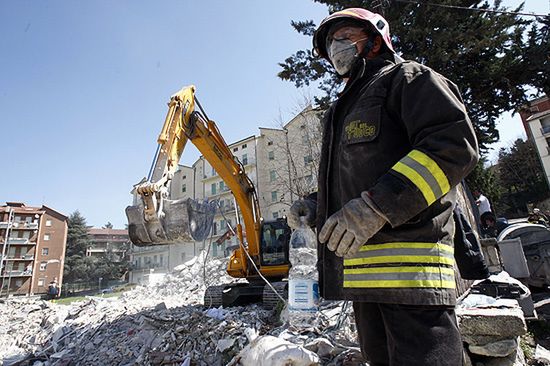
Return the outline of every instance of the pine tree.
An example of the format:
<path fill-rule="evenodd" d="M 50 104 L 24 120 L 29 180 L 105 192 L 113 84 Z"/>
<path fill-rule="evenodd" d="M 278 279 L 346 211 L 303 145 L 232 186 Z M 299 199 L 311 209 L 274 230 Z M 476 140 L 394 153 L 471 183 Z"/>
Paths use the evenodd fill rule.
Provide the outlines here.
<path fill-rule="evenodd" d="M 549 78 L 548 59 L 549 52 L 548 39 L 549 18 L 535 20 L 523 18 L 516 15 L 500 14 L 470 10 L 451 9 L 431 5 L 393 1 L 385 11 L 385 17 L 390 25 L 393 47 L 406 59 L 415 60 L 433 68 L 456 83 L 459 87 L 475 127 L 481 148 L 486 152 L 487 145 L 498 141 L 499 135 L 495 125 L 496 120 L 503 112 L 516 110 L 527 101 L 531 87 L 537 92 L 548 91 Z M 293 82 L 297 88 L 317 82 L 326 95 L 315 99 L 317 103 L 326 107 L 329 101 L 335 99 L 337 90 L 342 85 L 327 61 L 316 58 L 310 50 L 300 50 L 279 64 L 282 69 L 278 75 L 281 79 Z M 376 2 L 367 0 L 314 0 L 327 6 L 330 13 L 348 7 L 361 7 L 369 9 Z M 455 5 L 478 9 L 502 9 L 500 0 L 495 1 L 492 8 L 487 1 L 473 0 L 443 0 L 436 3 L 443 5 Z M 301 34 L 311 37 L 316 27 L 313 21 L 294 21 L 290 24 Z M 522 11 L 522 6 L 512 10 Z"/>
<path fill-rule="evenodd" d="M 498 164 L 498 179 L 500 184 L 506 192 L 503 196 L 505 203 L 509 208 L 510 213 L 521 212 L 527 213 L 527 204 L 540 201 L 548 197 L 550 192 L 547 183 L 544 171 L 534 146 L 532 142 L 519 139 L 507 149 L 502 148 L 499 153 Z"/>
<path fill-rule="evenodd" d="M 84 257 L 87 249 L 90 244 L 90 240 L 88 232 L 88 228 L 85 218 L 81 215 L 79 211 L 77 210 L 70 215 L 68 222 L 68 226 L 67 247 L 66 256 L 70 257 L 71 256 L 78 255 Z"/>

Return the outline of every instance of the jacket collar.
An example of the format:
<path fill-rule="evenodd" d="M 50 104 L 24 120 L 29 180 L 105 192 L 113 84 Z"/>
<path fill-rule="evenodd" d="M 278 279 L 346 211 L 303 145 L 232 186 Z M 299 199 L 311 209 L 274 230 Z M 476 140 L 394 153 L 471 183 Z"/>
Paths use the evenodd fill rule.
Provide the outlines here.
<path fill-rule="evenodd" d="M 360 80 L 364 83 L 368 83 L 377 74 L 385 67 L 391 65 L 395 64 L 394 58 L 392 54 L 388 53 L 384 53 L 372 59 L 361 59 L 359 63 L 358 61 L 350 73 L 350 77 L 344 89 L 341 93 L 340 96 L 344 94 L 356 84 Z"/>

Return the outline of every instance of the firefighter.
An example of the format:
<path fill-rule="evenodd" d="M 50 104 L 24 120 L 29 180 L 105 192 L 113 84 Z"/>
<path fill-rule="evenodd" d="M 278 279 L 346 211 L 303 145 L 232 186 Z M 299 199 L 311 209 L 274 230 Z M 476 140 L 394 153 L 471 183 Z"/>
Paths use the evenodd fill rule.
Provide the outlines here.
<path fill-rule="evenodd" d="M 318 255 L 320 294 L 327 300 L 352 300 L 362 353 L 371 366 L 385 365 L 460 366 L 462 361 L 462 344 L 455 317 L 456 290 L 453 266 L 453 210 L 456 200 L 456 186 L 473 168 L 478 160 L 478 148 L 473 128 L 456 85 L 428 67 L 413 61 L 404 61 L 396 55 L 392 45 L 387 21 L 380 15 L 361 8 L 349 8 L 332 14 L 321 22 L 313 37 L 314 50 L 334 67 L 335 72 L 345 81 L 345 88 L 324 116 L 321 156 L 316 196 L 295 202 L 290 209 L 288 220 L 290 227 L 298 227 L 301 216 L 317 229 L 319 242 Z"/>

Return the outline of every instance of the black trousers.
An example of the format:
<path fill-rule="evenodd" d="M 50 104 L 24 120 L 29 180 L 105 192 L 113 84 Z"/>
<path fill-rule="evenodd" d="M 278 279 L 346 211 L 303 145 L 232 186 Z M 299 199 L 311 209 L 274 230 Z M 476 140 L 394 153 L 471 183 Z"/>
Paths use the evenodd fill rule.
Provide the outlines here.
<path fill-rule="evenodd" d="M 353 306 L 361 350 L 364 358 L 369 362 L 369 366 L 462 366 L 463 347 L 453 307 L 445 306 L 420 306 L 355 302 Z"/>

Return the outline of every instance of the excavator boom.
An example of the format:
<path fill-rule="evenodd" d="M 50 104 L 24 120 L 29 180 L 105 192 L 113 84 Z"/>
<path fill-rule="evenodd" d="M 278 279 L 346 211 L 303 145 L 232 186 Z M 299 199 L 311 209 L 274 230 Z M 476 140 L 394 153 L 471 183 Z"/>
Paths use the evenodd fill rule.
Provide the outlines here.
<path fill-rule="evenodd" d="M 195 86 L 189 86 L 182 89 L 170 98 L 168 113 L 158 140 L 159 145 L 148 177 L 133 187 L 138 198 L 136 205 L 127 207 L 126 212 L 128 218 L 130 240 L 137 245 L 145 245 L 168 244 L 193 240 L 201 241 L 207 237 L 211 228 L 216 208 L 216 202 L 198 202 L 190 199 L 176 200 L 168 200 L 169 186 L 187 142 L 191 141 L 199 150 L 232 192 L 241 214 L 246 232 L 246 247 L 243 235 L 243 229 L 236 211 L 237 222 L 236 231 L 240 246 L 230 258 L 228 270 L 229 274 L 235 277 L 253 277 L 249 264 L 247 253 L 255 264 L 260 267 L 261 214 L 254 185 L 247 175 L 243 166 L 233 154 L 213 121 L 209 120 L 195 97 Z M 277 269 L 279 277 L 283 277 L 289 267 L 284 265 Z"/>

